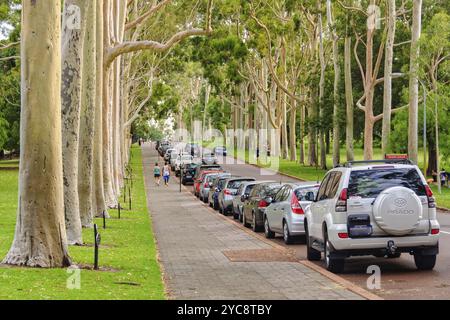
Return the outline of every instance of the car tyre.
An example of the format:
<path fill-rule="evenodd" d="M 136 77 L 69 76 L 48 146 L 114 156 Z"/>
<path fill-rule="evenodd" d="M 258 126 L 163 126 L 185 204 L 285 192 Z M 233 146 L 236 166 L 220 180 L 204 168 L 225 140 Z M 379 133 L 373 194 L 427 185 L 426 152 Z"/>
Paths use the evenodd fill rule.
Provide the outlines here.
<path fill-rule="evenodd" d="M 252 230 L 255 232 L 260 232 L 260 228 L 257 224 L 256 217 L 256 215 L 253 211 L 252 220 Z"/>
<path fill-rule="evenodd" d="M 245 211 L 242 215 L 242 222 L 244 226 L 245 227 L 249 228 L 250 226 L 250 225 L 247 221 L 245 214 Z"/>
<path fill-rule="evenodd" d="M 268 239 L 273 239 L 275 236 L 275 232 L 273 232 L 270 228 L 270 226 L 267 217 L 265 217 L 264 220 L 264 229 L 265 237 Z"/>
<path fill-rule="evenodd" d="M 343 272 L 345 264 L 345 259 L 341 258 L 334 258 L 329 255 L 333 251 L 332 246 L 328 238 L 326 231 L 324 234 L 324 256 L 327 270 L 333 273 L 339 273 Z"/>
<path fill-rule="evenodd" d="M 436 255 L 430 255 L 414 254 L 414 259 L 417 269 L 422 270 L 431 270 L 434 268 L 436 261 Z"/>
<path fill-rule="evenodd" d="M 290 235 L 290 233 L 288 225 L 286 222 L 287 221 L 283 221 L 283 237 L 285 244 L 292 244 L 294 241 L 294 237 Z"/>

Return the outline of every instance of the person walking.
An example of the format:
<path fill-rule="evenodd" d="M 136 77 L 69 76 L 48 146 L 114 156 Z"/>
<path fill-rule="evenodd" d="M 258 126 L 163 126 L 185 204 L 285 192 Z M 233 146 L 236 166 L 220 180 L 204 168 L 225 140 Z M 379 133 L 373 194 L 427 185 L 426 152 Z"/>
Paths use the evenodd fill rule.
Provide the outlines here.
<path fill-rule="evenodd" d="M 153 168 L 155 183 L 158 187 L 160 184 L 161 168 L 160 168 L 158 163 L 155 163 L 154 170 Z"/>
<path fill-rule="evenodd" d="M 168 186 L 170 177 L 170 167 L 167 162 L 166 162 L 163 168 L 163 177 L 165 185 Z"/>

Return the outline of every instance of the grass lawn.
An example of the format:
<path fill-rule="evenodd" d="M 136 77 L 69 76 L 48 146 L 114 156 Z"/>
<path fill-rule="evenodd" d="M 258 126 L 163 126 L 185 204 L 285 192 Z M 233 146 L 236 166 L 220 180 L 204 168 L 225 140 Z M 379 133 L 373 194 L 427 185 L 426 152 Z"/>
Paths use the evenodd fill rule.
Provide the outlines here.
<path fill-rule="evenodd" d="M 117 219 L 117 210 L 109 210 L 112 218 L 107 220 L 107 230 L 100 229 L 102 239 L 99 259 L 101 267 L 113 269 L 115 271 L 97 271 L 81 269 L 81 289 L 68 289 L 66 283 L 71 274 L 65 269 L 40 269 L 0 266 L 0 299 L 165 299 L 164 286 L 162 281 L 160 268 L 157 260 L 155 243 L 152 231 L 150 218 L 147 209 L 142 170 L 141 151 L 138 147 L 133 147 L 131 164 L 133 168 L 134 179 L 133 198 L 133 211 L 122 210 L 122 219 Z M 18 184 L 17 180 L 18 170 L 0 170 L 0 260 L 5 256 L 12 242 L 16 217 Z M 75 264 L 92 265 L 94 248 L 90 246 L 71 247 L 69 248 L 72 259 Z M 84 241 L 87 245 L 93 245 L 93 229 L 85 229 L 83 233 Z M 100 227 L 103 221 L 96 218 L 96 222 Z"/>

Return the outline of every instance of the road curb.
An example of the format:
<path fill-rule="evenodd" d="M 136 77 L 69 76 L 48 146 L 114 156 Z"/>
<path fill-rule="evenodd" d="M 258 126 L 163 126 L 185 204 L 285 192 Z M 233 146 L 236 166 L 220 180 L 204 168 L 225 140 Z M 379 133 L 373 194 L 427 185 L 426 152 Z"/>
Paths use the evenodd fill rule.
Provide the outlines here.
<path fill-rule="evenodd" d="M 312 270 L 319 273 L 344 288 L 368 300 L 384 300 L 383 298 L 362 288 L 343 278 L 326 270 L 319 266 L 309 261 L 299 259 L 295 258 L 296 262 L 299 263 Z M 270 240 L 259 234 L 252 231 L 233 219 L 228 218 L 228 217 L 216 212 L 213 208 L 209 207 L 206 203 L 200 202 L 203 206 L 207 208 L 210 213 L 215 215 L 227 222 L 234 225 L 248 234 L 260 240 L 278 250 L 285 252 L 287 255 L 296 257 L 292 250 L 291 250 L 280 245 Z M 182 185 L 183 189 L 189 193 L 195 199 L 199 201 L 185 185 Z"/>

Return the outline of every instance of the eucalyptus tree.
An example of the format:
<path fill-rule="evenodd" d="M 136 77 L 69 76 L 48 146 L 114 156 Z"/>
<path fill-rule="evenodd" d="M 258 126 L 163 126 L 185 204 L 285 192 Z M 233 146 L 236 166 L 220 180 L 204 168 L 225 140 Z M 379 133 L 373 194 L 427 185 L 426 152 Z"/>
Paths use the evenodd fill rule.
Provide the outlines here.
<path fill-rule="evenodd" d="M 19 176 L 19 199 L 16 228 L 13 243 L 3 262 L 7 264 L 37 267 L 63 267 L 72 264 L 68 254 L 64 214 L 63 171 L 62 167 L 61 94 L 61 1 L 24 1 L 22 8 L 21 68 L 23 76 L 21 80 L 22 98 L 21 129 L 21 150 Z"/>

